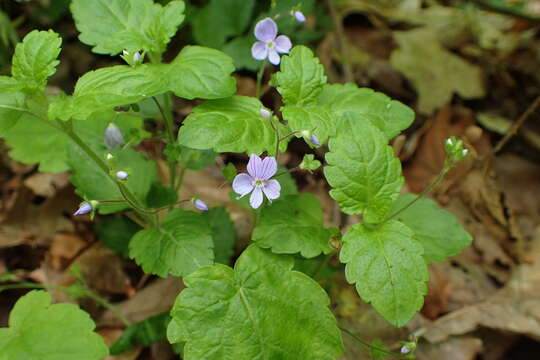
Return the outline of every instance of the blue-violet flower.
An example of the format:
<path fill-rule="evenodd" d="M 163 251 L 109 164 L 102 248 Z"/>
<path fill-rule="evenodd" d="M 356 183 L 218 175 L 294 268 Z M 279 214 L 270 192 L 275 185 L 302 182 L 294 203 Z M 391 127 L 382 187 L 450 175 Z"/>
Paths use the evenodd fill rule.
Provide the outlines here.
<path fill-rule="evenodd" d="M 281 186 L 278 181 L 270 178 L 277 172 L 277 160 L 273 157 L 267 157 L 262 160 L 258 155 L 251 155 L 247 167 L 248 174 L 244 173 L 238 174 L 233 181 L 233 190 L 242 197 L 250 193 L 250 204 L 252 208 L 256 209 L 263 203 L 263 192 L 270 202 L 280 197 Z"/>
<path fill-rule="evenodd" d="M 284 35 L 277 36 L 278 28 L 276 22 L 268 17 L 256 23 L 254 32 L 255 36 L 259 41 L 253 44 L 252 49 L 251 49 L 253 58 L 257 60 L 263 60 L 268 58 L 271 63 L 278 66 L 280 62 L 280 57 L 278 53 L 288 53 L 292 46 L 290 39 Z"/>
<path fill-rule="evenodd" d="M 79 207 L 75 213 L 72 215 L 77 216 L 84 215 L 90 213 L 92 210 L 93 209 L 91 204 L 88 202 L 82 202 Z"/>
<path fill-rule="evenodd" d="M 128 178 L 129 174 L 125 171 L 119 171 L 115 173 L 117 174 L 116 175 L 117 179 L 122 180 L 126 180 Z"/>
<path fill-rule="evenodd" d="M 320 144 L 319 140 L 315 134 L 312 134 L 310 139 L 311 143 L 317 146 L 320 146 Z"/>
<path fill-rule="evenodd" d="M 306 21 L 306 18 L 304 14 L 300 11 L 294 11 L 293 14 L 296 20 L 300 23 L 302 23 Z"/>
<path fill-rule="evenodd" d="M 204 211 L 208 211 L 209 209 L 206 203 L 200 199 L 196 199 L 194 202 L 194 206 L 199 210 Z"/>

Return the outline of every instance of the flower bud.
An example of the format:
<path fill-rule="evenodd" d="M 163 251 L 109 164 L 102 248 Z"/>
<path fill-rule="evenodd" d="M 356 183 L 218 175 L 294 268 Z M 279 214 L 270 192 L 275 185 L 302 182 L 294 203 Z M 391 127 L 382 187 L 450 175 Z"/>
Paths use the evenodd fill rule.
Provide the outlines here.
<path fill-rule="evenodd" d="M 317 146 L 320 146 L 321 145 L 316 135 L 314 134 L 312 134 L 310 139 L 311 143 Z"/>
<path fill-rule="evenodd" d="M 268 110 L 265 108 L 261 108 L 259 111 L 260 115 L 265 119 L 269 119 L 272 115 L 272 112 Z"/>
<path fill-rule="evenodd" d="M 138 51 L 134 53 L 133 58 L 133 62 L 134 64 L 138 64 L 142 62 L 142 57 L 139 51 Z"/>
<path fill-rule="evenodd" d="M 296 20 L 300 23 L 302 23 L 306 21 L 306 18 L 304 14 L 300 11 L 294 11 L 293 14 Z"/>
<path fill-rule="evenodd" d="M 125 171 L 117 171 L 116 174 L 116 178 L 120 180 L 126 180 L 128 178 L 129 174 Z"/>
<path fill-rule="evenodd" d="M 401 354 L 406 354 L 410 353 L 411 349 L 407 346 L 406 345 L 402 346 L 400 350 Z"/>
<path fill-rule="evenodd" d="M 72 215 L 77 216 L 84 215 L 90 213 L 93 209 L 93 207 L 90 202 L 82 202 L 79 207 L 75 213 Z"/>
<path fill-rule="evenodd" d="M 124 139 L 121 131 L 118 126 L 113 123 L 109 123 L 105 131 L 104 137 L 106 146 L 111 149 L 117 148 L 123 145 L 124 143 Z"/>
<path fill-rule="evenodd" d="M 209 209 L 206 203 L 200 199 L 196 199 L 194 202 L 194 206 L 199 210 L 204 211 L 208 211 Z"/>

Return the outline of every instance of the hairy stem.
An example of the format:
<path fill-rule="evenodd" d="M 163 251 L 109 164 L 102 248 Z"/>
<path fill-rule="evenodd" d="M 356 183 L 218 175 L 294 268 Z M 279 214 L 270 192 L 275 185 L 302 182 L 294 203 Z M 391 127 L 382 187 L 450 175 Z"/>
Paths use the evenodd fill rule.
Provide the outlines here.
<path fill-rule="evenodd" d="M 261 95 L 261 90 L 262 80 L 264 72 L 267 62 L 266 58 L 261 64 L 261 66 L 257 74 L 256 89 L 256 98 L 259 99 L 260 99 Z"/>

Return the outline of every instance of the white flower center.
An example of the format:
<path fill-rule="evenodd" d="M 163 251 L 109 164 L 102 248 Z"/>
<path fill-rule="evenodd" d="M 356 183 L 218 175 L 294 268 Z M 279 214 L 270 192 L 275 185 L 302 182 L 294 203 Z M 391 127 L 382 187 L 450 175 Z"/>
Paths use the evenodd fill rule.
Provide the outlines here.
<path fill-rule="evenodd" d="M 273 41 L 268 41 L 266 44 L 267 48 L 270 49 L 274 48 L 275 45 Z"/>
<path fill-rule="evenodd" d="M 260 179 L 256 179 L 253 181 L 253 185 L 257 187 L 263 187 L 265 183 L 265 181 Z"/>

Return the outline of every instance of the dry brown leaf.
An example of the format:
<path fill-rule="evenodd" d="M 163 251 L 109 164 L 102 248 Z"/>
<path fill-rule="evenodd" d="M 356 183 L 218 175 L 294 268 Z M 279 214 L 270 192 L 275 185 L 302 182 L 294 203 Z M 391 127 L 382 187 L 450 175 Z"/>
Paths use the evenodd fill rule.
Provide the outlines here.
<path fill-rule="evenodd" d="M 24 185 L 31 189 L 35 195 L 39 195 L 45 197 L 51 197 L 55 195 L 58 190 L 63 188 L 68 185 L 68 173 L 61 173 L 57 174 L 49 173 L 35 173 L 24 180 Z"/>
<path fill-rule="evenodd" d="M 435 359 L 440 360 L 475 360 L 482 349 L 482 341 L 476 337 L 466 337 L 452 338 L 444 342 L 436 344 L 421 344 L 415 352 L 416 358 L 419 360 L 431 360 Z"/>
<path fill-rule="evenodd" d="M 74 234 L 56 234 L 53 239 L 51 246 L 48 253 L 48 259 L 53 269 L 58 270 L 64 269 L 70 262 L 87 244 L 82 238 Z"/>

